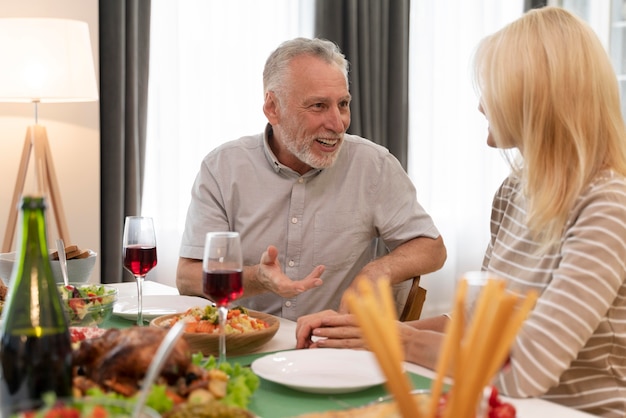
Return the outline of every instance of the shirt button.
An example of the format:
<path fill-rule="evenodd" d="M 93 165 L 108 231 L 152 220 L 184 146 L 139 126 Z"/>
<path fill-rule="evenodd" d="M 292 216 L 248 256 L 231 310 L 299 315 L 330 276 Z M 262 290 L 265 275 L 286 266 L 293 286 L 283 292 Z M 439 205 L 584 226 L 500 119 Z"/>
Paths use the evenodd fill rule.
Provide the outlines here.
<path fill-rule="evenodd" d="M 288 308 L 292 305 L 291 301 L 286 301 L 285 304 L 286 307 Z"/>
<path fill-rule="evenodd" d="M 299 178 L 298 181 L 298 183 L 302 184 L 303 182 L 304 184 L 304 179 L 303 178 Z"/>
<path fill-rule="evenodd" d="M 298 221 L 299 220 L 295 217 L 294 216 L 291 220 L 291 223 L 296 224 Z"/>
<path fill-rule="evenodd" d="M 295 264 L 296 263 L 292 260 L 290 260 L 288 264 L 290 266 L 288 267 L 293 267 Z"/>

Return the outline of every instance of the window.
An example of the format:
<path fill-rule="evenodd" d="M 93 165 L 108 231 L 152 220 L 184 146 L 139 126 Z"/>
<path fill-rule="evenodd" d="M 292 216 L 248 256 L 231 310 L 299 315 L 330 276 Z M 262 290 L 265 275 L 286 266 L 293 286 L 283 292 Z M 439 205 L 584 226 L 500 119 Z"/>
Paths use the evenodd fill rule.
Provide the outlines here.
<path fill-rule="evenodd" d="M 414 0 L 411 5 L 409 104 L 410 108 L 408 172 L 417 188 L 418 199 L 434 219 L 447 247 L 448 257 L 443 269 L 422 278 L 421 284 L 428 289 L 429 297 L 422 316 L 426 317 L 447 310 L 453 298 L 456 280 L 464 271 L 480 269 L 489 237 L 489 219 L 493 194 L 509 172 L 508 166 L 498 150 L 489 148 L 486 143 L 488 125 L 483 115 L 478 112 L 478 98 L 473 87 L 471 67 L 472 54 L 480 39 L 521 16 L 523 9 L 523 1 L 479 0 L 449 0 L 429 2 Z"/>
<path fill-rule="evenodd" d="M 146 167 L 142 213 L 154 218 L 158 244 L 158 267 L 150 273 L 149 279 L 174 285 L 180 243 L 192 185 L 203 157 L 217 145 L 244 135 L 261 132 L 267 124 L 263 112 L 262 71 L 266 58 L 282 41 L 299 36 L 311 37 L 313 30 L 313 0 L 253 0 L 221 1 L 189 0 L 174 2 L 161 0 L 152 2 L 149 100 Z"/>

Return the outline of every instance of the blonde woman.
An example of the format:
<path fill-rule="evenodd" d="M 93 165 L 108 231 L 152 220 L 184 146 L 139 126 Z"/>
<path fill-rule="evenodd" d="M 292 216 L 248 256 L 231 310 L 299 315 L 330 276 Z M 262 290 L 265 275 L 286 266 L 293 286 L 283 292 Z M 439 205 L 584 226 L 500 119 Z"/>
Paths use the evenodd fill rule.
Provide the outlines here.
<path fill-rule="evenodd" d="M 480 109 L 489 121 L 488 145 L 503 149 L 515 149 L 520 158 L 510 157 L 512 171 L 494 196 L 491 219 L 491 239 L 484 258 L 483 268 L 505 278 L 510 288 L 522 291 L 537 289 L 541 296 L 512 346 L 509 361 L 494 381 L 503 394 L 514 397 L 540 397 L 603 417 L 625 417 L 626 411 L 626 133 L 621 114 L 617 80 L 609 58 L 593 31 L 583 22 L 563 9 L 547 7 L 530 12 L 480 43 L 475 58 L 476 85 L 480 95 Z M 300 319 L 297 332 L 298 347 L 359 347 L 363 342 L 351 316 L 326 312 Z M 404 324 L 402 332 L 407 360 L 433 368 L 447 317 L 441 316 Z M 311 335 L 326 338 L 313 343 Z"/>

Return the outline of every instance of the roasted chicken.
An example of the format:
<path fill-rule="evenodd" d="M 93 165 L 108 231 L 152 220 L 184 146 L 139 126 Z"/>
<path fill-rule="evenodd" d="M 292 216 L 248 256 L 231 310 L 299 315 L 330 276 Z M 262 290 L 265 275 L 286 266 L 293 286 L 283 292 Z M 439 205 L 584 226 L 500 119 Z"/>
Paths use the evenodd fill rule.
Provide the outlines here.
<path fill-rule="evenodd" d="M 74 388 L 83 394 L 88 388 L 96 386 L 106 392 L 113 391 L 126 396 L 133 396 L 141 387 L 141 383 L 148 369 L 154 355 L 168 330 L 155 327 L 135 327 L 123 329 L 109 329 L 101 337 L 84 340 L 73 354 L 74 376 Z M 179 339 L 163 367 L 157 382 L 166 384 L 172 388 L 172 394 L 183 399 L 193 390 L 199 388 L 210 389 L 217 399 L 225 394 L 227 379 L 206 370 L 191 363 L 191 351 L 185 340 Z"/>

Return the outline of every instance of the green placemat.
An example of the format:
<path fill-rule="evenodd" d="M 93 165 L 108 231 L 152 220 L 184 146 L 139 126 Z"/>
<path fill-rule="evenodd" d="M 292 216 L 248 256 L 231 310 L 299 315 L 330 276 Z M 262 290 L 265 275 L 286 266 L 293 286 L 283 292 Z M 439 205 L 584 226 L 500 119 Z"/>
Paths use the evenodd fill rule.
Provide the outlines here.
<path fill-rule="evenodd" d="M 258 416 L 262 418 L 282 418 L 293 417 L 305 413 L 338 410 L 365 405 L 377 398 L 388 394 L 383 385 L 378 385 L 367 389 L 352 393 L 327 395 L 307 393 L 290 389 L 281 385 L 261 379 L 261 385 L 252 398 L 248 408 Z M 411 373 L 408 374 L 415 389 L 430 389 L 431 379 Z"/>
<path fill-rule="evenodd" d="M 127 328 L 136 325 L 136 321 L 132 321 L 115 315 L 111 315 L 111 317 L 104 322 L 98 327 L 103 328 Z"/>
<path fill-rule="evenodd" d="M 253 396 L 248 408 L 258 416 L 262 418 L 282 418 L 293 417 L 304 413 L 337 410 L 365 405 L 379 397 L 389 394 L 383 385 L 377 385 L 360 391 L 343 394 L 315 394 L 294 390 L 261 378 L 260 386 Z M 430 389 L 432 379 L 409 372 L 408 374 L 414 389 Z M 273 353 L 262 353 L 242 356 L 230 357 L 228 361 L 239 363 L 247 367 L 256 359 Z"/>
<path fill-rule="evenodd" d="M 103 328 L 127 328 L 136 325 L 136 320 L 134 319 L 130 320 L 113 314 L 98 327 Z M 149 321 L 146 319 L 144 319 L 144 323 L 147 327 L 149 325 Z"/>

